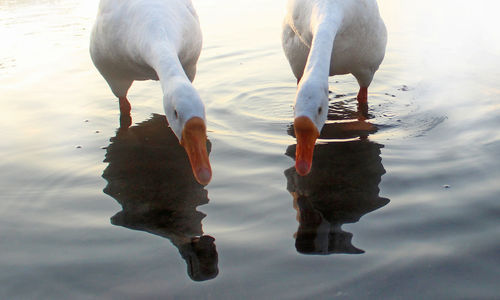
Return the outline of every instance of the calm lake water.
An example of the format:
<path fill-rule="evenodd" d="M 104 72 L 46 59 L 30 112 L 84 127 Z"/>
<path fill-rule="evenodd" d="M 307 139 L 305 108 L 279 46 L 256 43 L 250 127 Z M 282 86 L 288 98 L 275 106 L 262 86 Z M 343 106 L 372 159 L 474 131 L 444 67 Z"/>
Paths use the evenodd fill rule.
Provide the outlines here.
<path fill-rule="evenodd" d="M 357 83 L 351 75 L 330 78 L 331 102 L 329 121 L 318 144 L 311 175 L 302 179 L 294 172 L 294 139 L 290 136 L 296 83 L 281 48 L 280 32 L 286 1 L 194 0 L 204 31 L 204 44 L 195 84 L 206 104 L 214 179 L 205 189 L 194 182 L 184 153 L 164 123 L 159 82 L 136 82 L 130 91 L 133 125 L 128 131 L 119 131 L 119 104 L 91 62 L 88 52 L 89 33 L 97 8 L 98 0 L 0 0 L 0 101 L 1 153 L 0 173 L 0 299 L 500 299 L 500 65 L 499 4 L 495 1 L 379 0 L 380 9 L 390 33 L 386 57 L 369 90 L 370 115 L 378 131 L 366 137 L 339 131 L 339 120 L 351 119 L 356 106 Z"/>

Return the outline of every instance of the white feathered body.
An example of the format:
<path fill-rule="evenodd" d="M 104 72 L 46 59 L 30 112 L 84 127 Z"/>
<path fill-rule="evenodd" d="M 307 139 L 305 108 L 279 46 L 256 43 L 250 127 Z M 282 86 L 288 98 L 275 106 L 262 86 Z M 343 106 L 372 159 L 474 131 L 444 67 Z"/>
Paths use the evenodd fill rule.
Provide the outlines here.
<path fill-rule="evenodd" d="M 386 28 L 380 16 L 376 0 L 289 0 L 287 14 L 284 21 L 282 39 L 283 49 L 298 83 L 294 109 L 294 130 L 297 141 L 296 156 L 296 170 L 299 175 L 304 176 L 308 174 L 311 169 L 315 143 L 328 117 L 329 99 L 329 76 L 352 73 L 357 80 L 360 87 L 357 98 L 358 104 L 358 122 L 363 123 L 368 117 L 368 108 L 367 104 L 368 88 L 384 57 L 387 38 Z"/>
<path fill-rule="evenodd" d="M 289 0 L 287 14 L 284 21 L 283 28 L 282 42 L 285 54 L 289 61 L 294 74 L 299 80 L 302 76 L 308 59 L 314 36 L 318 30 L 329 30 L 333 32 L 334 36 L 333 44 L 323 45 L 331 50 L 329 76 L 352 73 L 358 80 L 360 85 L 368 86 L 384 57 L 387 38 L 386 28 L 380 16 L 376 0 Z M 325 40 L 326 44 L 331 42 Z"/>
<path fill-rule="evenodd" d="M 134 80 L 159 80 L 162 86 L 164 111 L 169 125 L 188 155 L 195 178 L 200 183 L 205 185 L 209 183 L 212 174 L 206 147 L 206 125 L 205 106 L 192 83 L 195 77 L 197 61 L 202 48 L 202 36 L 198 17 L 190 0 L 101 0 L 95 24 L 91 35 L 90 52 L 93 62 L 108 83 L 112 91 L 119 99 L 121 114 L 126 114 L 130 120 L 130 104 L 126 97 L 128 91 Z M 124 123 L 126 127 L 131 124 Z"/>
<path fill-rule="evenodd" d="M 197 15 L 190 0 L 102 0 L 92 33 L 90 49 L 92 60 L 117 97 L 124 97 L 134 80 L 157 80 L 163 75 L 167 77 L 179 71 L 179 62 L 190 82 L 194 79 L 196 71 L 196 64 L 201 51 L 202 43 L 202 35 Z M 169 65 L 169 69 L 161 68 Z"/>

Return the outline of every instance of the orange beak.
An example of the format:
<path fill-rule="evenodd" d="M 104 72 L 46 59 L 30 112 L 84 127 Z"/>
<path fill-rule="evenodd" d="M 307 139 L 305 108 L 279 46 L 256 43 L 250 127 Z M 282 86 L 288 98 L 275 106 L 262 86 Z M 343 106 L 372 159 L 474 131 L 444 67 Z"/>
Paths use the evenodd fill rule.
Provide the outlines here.
<path fill-rule="evenodd" d="M 294 119 L 294 129 L 297 141 L 296 154 L 296 162 L 295 167 L 298 174 L 302 176 L 306 176 L 311 170 L 314 148 L 316 140 L 319 136 L 319 131 L 311 120 L 308 117 L 302 116 Z"/>
<path fill-rule="evenodd" d="M 202 185 L 206 185 L 210 182 L 212 174 L 211 168 L 206 147 L 206 143 L 207 139 L 205 122 L 199 117 L 193 117 L 186 122 L 182 134 L 181 144 L 185 149 L 189 159 L 195 179 Z"/>

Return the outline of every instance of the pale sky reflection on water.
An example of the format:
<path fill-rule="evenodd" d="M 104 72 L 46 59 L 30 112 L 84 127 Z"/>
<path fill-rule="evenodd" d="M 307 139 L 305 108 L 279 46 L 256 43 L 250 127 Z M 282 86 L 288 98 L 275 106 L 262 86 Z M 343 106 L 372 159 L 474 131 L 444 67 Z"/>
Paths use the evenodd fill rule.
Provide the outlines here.
<path fill-rule="evenodd" d="M 358 256 L 335 255 L 322 257 L 302 256 L 295 251 L 293 235 L 298 229 L 292 196 L 286 187 L 293 177 L 283 173 L 293 167 L 293 158 L 284 154 L 296 142 L 287 132 L 292 119 L 295 80 L 281 48 L 280 31 L 287 1 L 194 0 L 204 35 L 204 45 L 194 83 L 206 104 L 214 179 L 206 189 L 210 203 L 197 209 L 206 215 L 202 222 L 203 230 L 215 238 L 219 255 L 219 276 L 209 283 L 194 286 L 187 276 L 184 263 L 177 248 L 163 238 L 111 225 L 110 218 L 121 210 L 118 202 L 102 191 L 108 183 L 101 176 L 109 164 L 102 161 L 119 125 L 118 104 L 106 83 L 93 66 L 88 53 L 89 34 L 97 10 L 98 0 L 0 0 L 0 36 L 4 42 L 0 48 L 0 127 L 2 132 L 0 178 L 0 253 L 0 298 L 11 299 L 13 295 L 36 299 L 41 293 L 49 298 L 86 298 L 97 295 L 112 298 L 165 294 L 188 298 L 211 295 L 220 300 L 237 293 L 243 298 L 265 298 L 280 290 L 289 299 L 345 295 L 358 299 L 399 295 L 439 296 L 443 299 L 464 295 L 491 296 L 495 291 L 498 268 L 498 178 L 499 129 L 500 23 L 498 1 L 379 0 L 379 6 L 389 32 L 387 55 L 369 90 L 374 122 L 382 129 L 369 137 L 375 150 L 366 162 L 375 161 L 380 170 L 371 189 L 391 202 L 342 228 L 353 234 L 353 244 L 367 252 Z M 153 113 L 163 114 L 159 82 L 136 82 L 130 91 L 134 124 L 148 121 Z M 358 84 L 349 75 L 331 78 L 332 105 L 340 114 L 354 102 Z M 304 290 L 289 289 L 289 282 L 302 282 Z M 342 166 L 331 163 L 335 170 L 329 175 L 342 174 Z M 334 144 L 321 151 L 339 151 Z M 347 150 L 343 161 L 354 159 Z"/>

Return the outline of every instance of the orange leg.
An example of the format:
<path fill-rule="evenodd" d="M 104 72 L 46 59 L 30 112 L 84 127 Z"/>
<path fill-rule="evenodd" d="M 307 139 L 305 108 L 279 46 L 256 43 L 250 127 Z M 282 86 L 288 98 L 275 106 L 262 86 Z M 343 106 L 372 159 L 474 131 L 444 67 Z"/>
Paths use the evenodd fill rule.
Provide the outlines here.
<path fill-rule="evenodd" d="M 125 130 L 129 128 L 132 122 L 132 119 L 130 113 L 131 109 L 131 105 L 126 97 L 121 97 L 119 98 L 120 118 L 120 130 Z"/>
<path fill-rule="evenodd" d="M 357 96 L 358 106 L 358 120 L 363 121 L 367 119 L 368 119 L 368 94 L 367 87 L 360 87 L 360 88 L 359 92 Z"/>
<path fill-rule="evenodd" d="M 121 114 L 130 114 L 131 108 L 131 106 L 127 98 L 125 97 L 120 97 L 119 100 L 119 105 Z"/>

